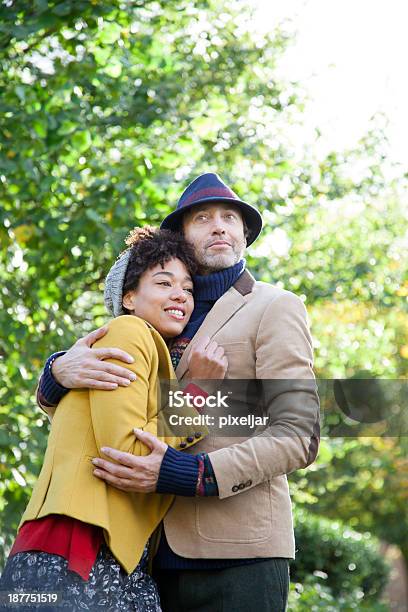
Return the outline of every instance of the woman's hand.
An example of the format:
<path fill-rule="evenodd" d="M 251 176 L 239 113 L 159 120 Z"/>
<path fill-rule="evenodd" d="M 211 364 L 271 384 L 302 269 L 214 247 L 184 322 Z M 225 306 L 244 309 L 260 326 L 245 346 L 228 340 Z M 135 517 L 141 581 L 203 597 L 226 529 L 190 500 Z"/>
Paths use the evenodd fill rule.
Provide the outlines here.
<path fill-rule="evenodd" d="M 214 379 L 224 379 L 228 366 L 228 361 L 224 353 L 224 349 L 213 340 L 211 341 L 208 336 L 203 336 L 195 345 L 192 349 L 188 357 L 189 377 L 191 379 L 205 380 Z"/>

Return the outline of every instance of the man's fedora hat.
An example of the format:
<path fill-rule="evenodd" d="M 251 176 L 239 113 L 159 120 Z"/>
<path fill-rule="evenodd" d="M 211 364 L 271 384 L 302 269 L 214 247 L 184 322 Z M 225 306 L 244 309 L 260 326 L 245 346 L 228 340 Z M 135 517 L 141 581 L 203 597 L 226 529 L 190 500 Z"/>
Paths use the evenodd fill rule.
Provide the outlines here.
<path fill-rule="evenodd" d="M 194 180 L 185 190 L 180 198 L 175 211 L 171 213 L 165 218 L 161 224 L 161 228 L 176 231 L 180 229 L 181 221 L 183 214 L 194 206 L 201 204 L 221 202 L 222 203 L 229 203 L 239 208 L 244 218 L 248 228 L 247 245 L 252 244 L 259 235 L 262 228 L 262 216 L 256 208 L 241 200 L 221 179 L 216 173 L 205 173 Z"/>

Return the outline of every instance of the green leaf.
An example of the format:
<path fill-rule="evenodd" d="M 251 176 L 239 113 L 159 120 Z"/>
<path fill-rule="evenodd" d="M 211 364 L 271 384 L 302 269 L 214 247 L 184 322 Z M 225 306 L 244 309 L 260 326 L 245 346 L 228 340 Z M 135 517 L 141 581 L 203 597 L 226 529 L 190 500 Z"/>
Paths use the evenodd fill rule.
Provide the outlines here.
<path fill-rule="evenodd" d="M 45 121 L 35 120 L 32 125 L 35 131 L 41 138 L 45 138 L 47 134 L 47 124 Z"/>
<path fill-rule="evenodd" d="M 112 59 L 109 63 L 104 69 L 104 72 L 113 78 L 117 78 L 121 75 L 122 71 L 122 67 L 121 62 L 115 59 Z"/>
<path fill-rule="evenodd" d="M 69 15 L 72 11 L 74 7 L 74 3 L 69 1 L 68 1 L 57 4 L 52 10 L 52 12 L 60 17 L 63 17 Z"/>
<path fill-rule="evenodd" d="M 64 120 L 58 129 L 58 133 L 61 135 L 66 135 L 71 133 L 76 129 L 77 125 L 78 124 L 74 121 L 70 120 Z"/>
<path fill-rule="evenodd" d="M 102 43 L 110 45 L 116 42 L 121 36 L 122 29 L 120 25 L 114 22 L 104 22 L 103 26 L 99 33 L 99 38 Z"/>
<path fill-rule="evenodd" d="M 26 91 L 25 87 L 21 85 L 17 85 L 15 88 L 15 91 L 20 100 L 24 103 L 26 98 Z"/>
<path fill-rule="evenodd" d="M 90 133 L 87 131 L 79 131 L 73 135 L 71 140 L 74 147 L 78 152 L 85 152 L 91 145 L 92 141 Z"/>

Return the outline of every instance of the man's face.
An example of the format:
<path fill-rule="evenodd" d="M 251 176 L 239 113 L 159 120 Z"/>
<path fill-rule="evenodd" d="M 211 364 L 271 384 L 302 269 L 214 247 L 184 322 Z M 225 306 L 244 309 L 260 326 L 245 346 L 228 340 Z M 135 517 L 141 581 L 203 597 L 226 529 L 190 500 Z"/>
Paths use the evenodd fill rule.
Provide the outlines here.
<path fill-rule="evenodd" d="M 213 203 L 215 204 L 199 205 L 195 206 L 183 216 L 183 232 L 186 240 L 193 245 L 200 268 L 201 274 L 206 274 L 232 266 L 242 258 L 246 245 L 242 215 L 238 207 L 225 203 Z"/>

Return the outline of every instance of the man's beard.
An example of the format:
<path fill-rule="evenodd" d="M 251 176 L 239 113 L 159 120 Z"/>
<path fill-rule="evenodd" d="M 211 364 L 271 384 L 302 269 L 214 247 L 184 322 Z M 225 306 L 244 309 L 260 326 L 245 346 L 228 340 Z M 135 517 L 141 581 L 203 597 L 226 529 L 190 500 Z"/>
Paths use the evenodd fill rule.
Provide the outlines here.
<path fill-rule="evenodd" d="M 211 254 L 208 249 L 195 247 L 195 256 L 199 266 L 199 272 L 202 274 L 207 274 L 231 267 L 237 263 L 242 259 L 245 248 L 245 240 L 238 243 L 234 243 L 228 252 Z"/>

